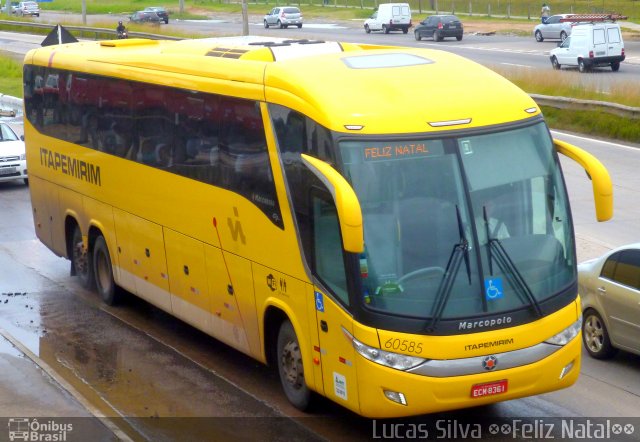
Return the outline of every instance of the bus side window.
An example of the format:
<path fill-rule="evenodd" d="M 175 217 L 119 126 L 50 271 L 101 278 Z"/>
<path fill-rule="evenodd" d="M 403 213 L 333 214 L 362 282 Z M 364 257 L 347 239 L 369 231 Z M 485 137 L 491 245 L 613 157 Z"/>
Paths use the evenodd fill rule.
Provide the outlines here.
<path fill-rule="evenodd" d="M 329 195 L 322 197 L 313 189 L 312 194 L 312 201 L 313 221 L 312 225 L 313 233 L 313 262 L 314 272 L 332 291 L 344 304 L 349 305 L 345 268 L 339 220 L 335 204 Z"/>

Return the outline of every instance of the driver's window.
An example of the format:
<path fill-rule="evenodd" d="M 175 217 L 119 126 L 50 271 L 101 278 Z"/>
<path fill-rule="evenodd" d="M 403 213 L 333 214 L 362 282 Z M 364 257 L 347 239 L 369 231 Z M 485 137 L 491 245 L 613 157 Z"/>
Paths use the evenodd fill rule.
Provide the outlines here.
<path fill-rule="evenodd" d="M 371 17 L 372 19 L 376 19 L 377 17 L 377 12 L 374 12 Z"/>
<path fill-rule="evenodd" d="M 344 304 L 349 305 L 347 286 L 339 221 L 335 204 L 330 197 L 324 199 L 318 195 L 312 195 L 313 223 L 313 242 L 314 272 L 320 279 Z"/>
<path fill-rule="evenodd" d="M 570 45 L 570 38 L 572 37 L 568 37 L 562 42 L 563 43 L 559 46 L 563 48 L 568 48 Z"/>

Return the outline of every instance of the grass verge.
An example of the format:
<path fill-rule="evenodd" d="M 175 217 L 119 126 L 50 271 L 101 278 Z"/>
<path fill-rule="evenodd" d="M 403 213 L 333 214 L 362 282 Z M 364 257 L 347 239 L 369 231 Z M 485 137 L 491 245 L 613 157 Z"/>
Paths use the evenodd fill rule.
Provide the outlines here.
<path fill-rule="evenodd" d="M 21 97 L 23 96 L 22 85 L 22 63 L 17 61 L 14 59 L 7 56 L 0 56 L 0 93 L 2 93 L 10 96 Z"/>

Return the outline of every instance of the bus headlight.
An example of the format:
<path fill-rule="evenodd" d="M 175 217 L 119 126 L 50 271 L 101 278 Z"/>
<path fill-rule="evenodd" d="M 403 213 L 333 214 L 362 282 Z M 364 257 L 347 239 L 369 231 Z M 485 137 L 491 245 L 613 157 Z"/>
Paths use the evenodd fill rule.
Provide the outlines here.
<path fill-rule="evenodd" d="M 342 328 L 344 334 L 354 347 L 356 351 L 366 359 L 384 366 L 404 371 L 408 370 L 426 361 L 426 359 L 422 358 L 384 351 L 378 348 L 371 347 L 359 341 L 346 330 Z"/>
<path fill-rule="evenodd" d="M 581 329 L 582 323 L 582 314 L 578 320 L 561 332 L 547 340 L 544 342 L 551 344 L 563 346 L 568 343 L 578 335 Z"/>

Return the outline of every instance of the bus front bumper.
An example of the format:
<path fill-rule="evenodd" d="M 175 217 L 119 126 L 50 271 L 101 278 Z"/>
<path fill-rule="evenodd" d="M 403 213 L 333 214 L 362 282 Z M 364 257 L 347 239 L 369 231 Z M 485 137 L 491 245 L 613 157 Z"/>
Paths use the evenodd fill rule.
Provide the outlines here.
<path fill-rule="evenodd" d="M 477 406 L 539 394 L 569 387 L 577 380 L 580 370 L 581 334 L 577 335 L 573 340 L 551 355 L 534 363 L 518 367 L 463 376 L 447 377 L 429 377 L 396 370 L 371 362 L 361 357 L 357 358 L 358 385 L 360 409 L 360 414 L 372 418 L 388 418 L 418 415 Z"/>

